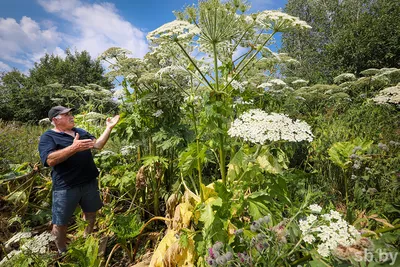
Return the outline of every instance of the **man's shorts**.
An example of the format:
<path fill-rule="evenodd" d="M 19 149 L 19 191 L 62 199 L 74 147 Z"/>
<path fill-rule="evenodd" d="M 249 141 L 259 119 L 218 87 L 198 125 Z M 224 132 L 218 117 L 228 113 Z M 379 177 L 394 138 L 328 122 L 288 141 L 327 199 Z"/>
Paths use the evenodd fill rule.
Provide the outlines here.
<path fill-rule="evenodd" d="M 79 204 L 84 212 L 95 212 L 100 209 L 103 205 L 102 200 L 101 202 L 97 181 L 95 178 L 94 180 L 79 186 L 74 187 L 70 189 L 60 190 L 53 190 L 52 195 L 52 223 L 56 225 L 67 225 L 75 210 L 78 204 Z"/>

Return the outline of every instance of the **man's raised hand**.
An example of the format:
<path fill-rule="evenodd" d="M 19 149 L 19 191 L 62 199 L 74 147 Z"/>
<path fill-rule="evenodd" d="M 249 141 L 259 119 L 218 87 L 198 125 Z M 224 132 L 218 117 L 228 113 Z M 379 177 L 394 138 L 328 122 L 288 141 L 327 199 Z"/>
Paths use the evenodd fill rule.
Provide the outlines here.
<path fill-rule="evenodd" d="M 76 133 L 73 143 L 71 146 L 72 149 L 76 152 L 78 152 L 86 150 L 93 148 L 94 144 L 94 141 L 90 139 L 79 140 L 79 136 L 80 137 L 78 133 Z"/>
<path fill-rule="evenodd" d="M 106 123 L 106 125 L 107 127 L 112 129 L 118 122 L 120 117 L 121 116 L 117 115 L 112 118 L 107 118 Z"/>

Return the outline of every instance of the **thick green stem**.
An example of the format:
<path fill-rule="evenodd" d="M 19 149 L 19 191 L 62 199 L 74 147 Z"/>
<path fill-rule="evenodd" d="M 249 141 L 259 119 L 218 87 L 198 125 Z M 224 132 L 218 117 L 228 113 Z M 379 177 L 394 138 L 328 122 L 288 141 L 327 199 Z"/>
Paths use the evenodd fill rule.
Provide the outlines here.
<path fill-rule="evenodd" d="M 197 65 L 186 51 L 179 42 L 176 42 L 181 49 L 184 53 L 185 55 L 190 61 L 196 69 L 199 72 L 203 79 L 211 90 L 213 89 L 213 88 L 207 79 L 198 67 Z"/>
<path fill-rule="evenodd" d="M 348 188 L 347 173 L 344 171 L 343 170 L 344 178 L 345 194 L 346 209 L 347 208 L 348 208 L 349 201 L 348 200 Z"/>
<path fill-rule="evenodd" d="M 219 136 L 219 151 L 220 167 L 220 171 L 223 184 L 226 185 L 226 178 L 225 161 L 225 157 L 224 142 L 224 138 L 223 134 L 220 133 Z M 218 126 L 221 130 L 221 122 L 220 123 L 219 121 Z"/>
<path fill-rule="evenodd" d="M 197 126 L 195 113 L 194 108 L 195 107 L 191 106 L 192 114 L 194 125 L 196 137 L 196 144 L 197 156 L 196 154 L 197 160 L 197 168 L 198 174 L 199 186 L 201 202 L 204 202 L 204 197 L 202 187 L 202 171 L 200 157 L 199 158 L 200 150 L 200 146 Z"/>
<path fill-rule="evenodd" d="M 215 87 L 216 85 L 215 90 L 218 91 L 219 89 L 219 85 L 218 68 L 218 61 L 217 52 L 216 43 L 213 43 L 213 47 L 214 61 L 214 65 L 215 81 Z"/>
<path fill-rule="evenodd" d="M 276 32 L 275 30 L 269 37 L 256 51 L 245 64 L 240 70 L 238 70 L 232 79 L 224 86 L 223 90 L 229 86 L 233 80 L 235 80 L 238 75 L 245 69 L 250 62 L 252 62 L 252 61 L 261 50 L 264 46 L 272 37 Z M 240 61 L 239 65 L 241 63 Z M 244 58 L 243 60 L 245 60 Z"/>
<path fill-rule="evenodd" d="M 219 158 L 220 168 L 221 178 L 224 185 L 226 185 L 226 180 L 225 159 L 224 138 L 224 137 L 222 133 L 218 133 L 219 141 Z M 218 63 L 217 52 L 216 44 L 214 43 L 213 43 L 214 63 L 214 69 L 216 85 L 215 86 L 215 91 L 219 91 Z M 218 120 L 218 129 L 222 130 L 222 122 L 220 118 Z M 220 96 L 216 96 L 219 101 L 218 97 Z"/>

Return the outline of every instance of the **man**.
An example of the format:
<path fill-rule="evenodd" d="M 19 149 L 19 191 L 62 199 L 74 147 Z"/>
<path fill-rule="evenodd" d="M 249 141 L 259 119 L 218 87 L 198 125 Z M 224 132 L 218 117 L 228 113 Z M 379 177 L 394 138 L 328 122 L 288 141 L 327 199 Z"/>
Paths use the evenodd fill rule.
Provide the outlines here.
<path fill-rule="evenodd" d="M 39 149 L 41 160 L 44 166 L 52 166 L 52 180 L 53 184 L 52 201 L 52 220 L 53 226 L 52 233 L 56 238 L 55 242 L 60 254 L 66 251 L 66 235 L 68 223 L 78 203 L 81 207 L 84 214 L 84 218 L 88 223 L 84 233 L 86 235 L 92 232 L 96 217 L 96 213 L 102 206 L 97 183 L 97 177 L 99 173 L 94 163 L 90 148 L 102 149 L 106 143 L 113 128 L 119 120 L 119 114 L 112 118 L 107 118 L 106 123 L 106 129 L 97 140 L 90 134 L 84 130 L 79 128 L 75 128 L 74 118 L 71 112 L 72 109 L 61 106 L 57 106 L 50 109 L 48 116 L 55 128 L 47 131 L 41 136 L 39 144 Z"/>

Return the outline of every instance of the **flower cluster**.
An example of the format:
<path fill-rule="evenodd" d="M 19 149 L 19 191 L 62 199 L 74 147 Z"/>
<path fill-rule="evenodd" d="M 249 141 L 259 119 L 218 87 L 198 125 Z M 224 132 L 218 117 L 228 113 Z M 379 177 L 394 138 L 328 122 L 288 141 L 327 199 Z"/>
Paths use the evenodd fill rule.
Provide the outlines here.
<path fill-rule="evenodd" d="M 173 66 L 168 66 L 160 69 L 156 74 L 161 80 L 164 75 L 170 75 L 174 77 L 178 74 L 186 75 L 188 74 L 187 70 L 180 66 L 176 66 L 172 65 Z"/>
<path fill-rule="evenodd" d="M 272 28 L 273 30 L 278 32 L 281 31 L 285 31 L 292 28 L 311 29 L 311 27 L 306 22 L 301 20 L 297 17 L 292 16 L 282 12 L 273 10 L 266 10 L 259 13 L 257 17 L 256 22 L 262 27 Z"/>
<path fill-rule="evenodd" d="M 356 243 L 350 246 L 346 246 L 340 245 L 333 251 L 332 252 L 333 255 L 338 258 L 344 260 L 352 260 L 361 261 L 364 257 L 366 252 L 371 251 L 373 250 L 374 246 L 372 242 L 367 238 L 364 237 L 357 240 Z"/>
<path fill-rule="evenodd" d="M 240 245 L 237 247 L 239 251 L 235 252 L 228 244 L 224 244 L 220 242 L 216 242 L 208 251 L 209 256 L 207 257 L 206 262 L 211 266 L 268 266 L 266 260 L 271 253 L 269 250 L 273 250 L 278 247 L 282 248 L 281 245 L 285 244 L 287 231 L 285 230 L 286 220 L 283 221 L 275 226 L 271 226 L 271 219 L 268 215 L 266 216 L 254 221 L 250 225 L 250 231 L 246 231 L 242 229 L 237 229 L 235 232 L 235 241 L 231 245 L 239 241 Z"/>
<path fill-rule="evenodd" d="M 47 232 L 43 232 L 43 233 L 39 235 L 34 237 L 33 239 L 26 243 L 20 248 L 23 250 L 28 250 L 33 253 L 36 253 L 43 254 L 47 252 L 47 248 L 49 244 L 49 243 L 55 240 L 54 236 Z"/>
<path fill-rule="evenodd" d="M 351 225 L 348 225 L 338 212 L 331 210 L 330 213 L 319 215 L 310 214 L 305 220 L 299 220 L 299 226 L 303 236 L 303 240 L 308 244 L 318 243 L 317 250 L 320 255 L 327 258 L 339 245 L 344 246 L 352 246 L 360 236 L 359 232 Z M 310 209 L 321 210 L 316 206 L 310 207 Z"/>
<path fill-rule="evenodd" d="M 307 141 L 311 142 L 313 139 L 313 135 L 311 131 L 311 127 L 305 122 L 297 120 L 293 120 L 285 115 L 283 114 L 274 113 L 268 114 L 259 109 L 253 109 L 246 112 L 233 122 L 227 133 L 232 137 L 239 137 L 249 142 L 262 144 L 266 142 L 267 140 L 274 141 L 284 140 L 294 142 Z"/>
<path fill-rule="evenodd" d="M 209 256 L 206 260 L 207 263 L 211 266 L 225 265 L 227 263 L 233 259 L 233 253 L 229 251 L 225 253 L 223 253 L 223 248 L 224 246 L 222 242 L 217 242 L 207 251 L 209 252 Z"/>
<path fill-rule="evenodd" d="M 130 155 L 135 151 L 136 147 L 131 145 L 126 145 L 128 146 L 123 146 L 120 151 L 120 152 L 122 156 L 126 156 Z"/>
<path fill-rule="evenodd" d="M 352 73 L 344 73 L 339 75 L 334 78 L 334 83 L 337 84 L 341 84 L 345 82 L 354 81 L 356 80 L 356 78 L 354 74 Z"/>
<path fill-rule="evenodd" d="M 320 213 L 322 211 L 322 207 L 317 204 L 313 204 L 309 206 L 309 209 L 312 211 L 310 212 L 316 213 Z"/>
<path fill-rule="evenodd" d="M 378 104 L 383 104 L 387 103 L 396 104 L 400 104 L 400 85 L 396 85 L 398 86 L 389 87 L 382 90 L 378 93 L 378 95 L 373 98 L 373 101 L 377 103 Z"/>
<path fill-rule="evenodd" d="M 8 249 L 12 246 L 11 245 L 16 243 L 20 241 L 22 239 L 29 238 L 33 235 L 29 232 L 20 232 L 16 234 L 11 238 L 4 244 L 6 249 Z"/>
<path fill-rule="evenodd" d="M 173 38 L 174 40 L 189 39 L 196 35 L 200 33 L 200 29 L 194 25 L 189 23 L 189 22 L 181 20 L 175 20 L 173 21 L 165 24 L 155 30 L 151 32 L 147 35 L 147 39 L 152 42 L 156 42 L 157 39 L 162 38 Z"/>
<path fill-rule="evenodd" d="M 164 112 L 160 109 L 158 110 L 154 113 L 152 115 L 155 117 L 160 117 Z"/>

